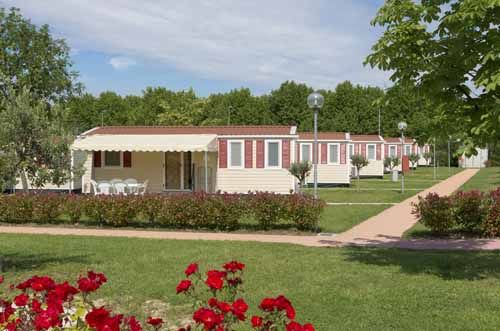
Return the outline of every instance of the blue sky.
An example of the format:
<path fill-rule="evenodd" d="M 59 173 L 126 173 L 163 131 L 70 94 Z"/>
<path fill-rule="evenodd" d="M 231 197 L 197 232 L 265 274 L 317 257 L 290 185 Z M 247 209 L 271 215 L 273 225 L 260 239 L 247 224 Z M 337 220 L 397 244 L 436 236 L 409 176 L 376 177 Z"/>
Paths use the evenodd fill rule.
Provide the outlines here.
<path fill-rule="evenodd" d="M 316 88 L 333 88 L 341 81 L 350 80 L 357 84 L 382 86 L 389 84 L 388 74 L 363 66 L 362 62 L 381 32 L 369 24 L 383 0 L 251 0 L 175 0 L 86 0 L 0 0 L 1 7 L 17 7 L 36 24 L 48 23 L 55 36 L 65 38 L 72 50 L 72 59 L 87 90 L 95 95 L 108 89 L 123 94 L 139 94 L 146 86 L 162 86 L 175 90 L 193 88 L 201 96 L 247 86 L 256 94 L 266 93 L 287 79 L 306 83 Z"/>

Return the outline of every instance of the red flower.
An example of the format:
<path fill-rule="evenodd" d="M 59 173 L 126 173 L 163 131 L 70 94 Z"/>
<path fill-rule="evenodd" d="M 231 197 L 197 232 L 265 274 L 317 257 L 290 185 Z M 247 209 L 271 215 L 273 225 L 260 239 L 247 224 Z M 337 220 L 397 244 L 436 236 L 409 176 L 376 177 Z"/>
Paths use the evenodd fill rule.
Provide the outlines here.
<path fill-rule="evenodd" d="M 281 311 L 285 309 L 287 317 L 291 320 L 295 319 L 295 314 L 296 316 L 295 310 L 293 307 L 291 303 L 287 298 L 282 295 L 279 295 L 275 300 L 275 305 L 277 309 Z"/>
<path fill-rule="evenodd" d="M 1 285 L 4 281 L 4 276 L 2 275 L 0 275 L 0 283 Z"/>
<path fill-rule="evenodd" d="M 210 270 L 207 272 L 207 276 L 210 277 L 214 277 L 225 278 L 227 276 L 227 272 L 223 271 L 215 270 Z"/>
<path fill-rule="evenodd" d="M 275 299 L 271 298 L 264 298 L 259 306 L 259 308 L 263 310 L 263 311 L 270 312 L 274 310 L 275 306 Z"/>
<path fill-rule="evenodd" d="M 77 281 L 80 291 L 87 293 L 89 292 L 93 292 L 100 288 L 106 281 L 107 283 L 107 279 L 104 274 L 100 273 L 96 273 L 92 271 L 88 271 L 87 277 L 80 277 L 78 281 Z"/>
<path fill-rule="evenodd" d="M 54 327 L 61 326 L 62 322 L 59 317 L 59 313 L 54 309 L 50 307 L 49 306 L 46 310 L 42 310 L 41 312 L 36 315 L 34 323 L 35 325 L 35 329 L 38 330 L 45 330 Z"/>
<path fill-rule="evenodd" d="M 100 328 L 106 321 L 110 316 L 110 312 L 103 307 L 99 307 L 101 308 L 95 308 L 86 315 L 85 318 L 86 321 L 89 326 L 96 329 Z"/>
<path fill-rule="evenodd" d="M 127 322 L 130 331 L 142 331 L 142 327 L 140 323 L 138 322 L 134 316 L 132 316 L 128 318 L 126 322 Z"/>
<path fill-rule="evenodd" d="M 220 325 L 219 324 L 223 322 L 224 317 L 222 314 L 218 314 L 212 310 L 211 309 L 203 308 L 203 307 L 199 309 L 193 314 L 193 320 L 199 324 L 203 324 L 205 328 L 205 330 L 211 330 L 215 327 Z"/>
<path fill-rule="evenodd" d="M 161 318 L 157 318 L 149 317 L 147 319 L 147 323 L 152 326 L 156 328 L 160 328 L 163 323 L 163 320 Z"/>
<path fill-rule="evenodd" d="M 192 284 L 193 283 L 189 280 L 183 280 L 177 285 L 176 289 L 176 293 L 178 294 L 181 293 L 186 292 L 191 288 Z"/>
<path fill-rule="evenodd" d="M 303 327 L 303 331 L 315 331 L 315 329 L 312 324 L 308 323 L 306 324 L 304 324 Z"/>
<path fill-rule="evenodd" d="M 261 327 L 263 322 L 263 319 L 261 317 L 257 316 L 253 316 L 251 319 L 251 321 L 252 327 L 257 328 Z"/>
<path fill-rule="evenodd" d="M 75 287 L 71 286 L 68 282 L 64 282 L 64 283 L 56 285 L 55 289 L 54 290 L 55 295 L 63 301 L 66 301 L 71 298 L 76 294 L 79 292 Z"/>
<path fill-rule="evenodd" d="M 230 261 L 232 262 L 225 263 L 223 266 L 224 269 L 229 272 L 234 273 L 238 271 L 243 271 L 244 267 L 245 269 L 245 264 L 242 263 L 237 261 Z"/>
<path fill-rule="evenodd" d="M 19 307 L 25 306 L 28 304 L 29 298 L 26 294 L 23 293 L 15 297 L 14 300 L 15 305 Z"/>
<path fill-rule="evenodd" d="M 248 304 L 242 299 L 238 299 L 232 303 L 232 312 L 239 320 L 243 321 L 246 319 L 245 314 L 247 312 L 248 308 Z"/>
<path fill-rule="evenodd" d="M 205 282 L 207 286 L 214 290 L 218 290 L 222 288 L 223 286 L 223 279 L 220 277 L 216 275 L 211 275 L 213 276 L 209 276 Z"/>
<path fill-rule="evenodd" d="M 230 312 L 232 309 L 231 305 L 226 302 L 218 302 L 217 305 L 217 307 L 221 312 L 226 313 Z"/>
<path fill-rule="evenodd" d="M 198 264 L 196 263 L 192 263 L 186 268 L 185 273 L 186 274 L 184 275 L 189 276 L 198 272 Z"/>
<path fill-rule="evenodd" d="M 294 321 L 292 321 L 286 325 L 286 331 L 303 331 L 303 330 L 302 326 L 298 323 Z"/>

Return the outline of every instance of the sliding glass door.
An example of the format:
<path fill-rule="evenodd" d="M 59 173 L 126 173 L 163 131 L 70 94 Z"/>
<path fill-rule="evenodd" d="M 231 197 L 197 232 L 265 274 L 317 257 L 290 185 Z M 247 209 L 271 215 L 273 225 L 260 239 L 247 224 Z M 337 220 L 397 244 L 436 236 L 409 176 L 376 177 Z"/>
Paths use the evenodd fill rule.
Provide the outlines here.
<path fill-rule="evenodd" d="M 165 190 L 191 190 L 193 185 L 192 156 L 191 152 L 165 152 Z"/>

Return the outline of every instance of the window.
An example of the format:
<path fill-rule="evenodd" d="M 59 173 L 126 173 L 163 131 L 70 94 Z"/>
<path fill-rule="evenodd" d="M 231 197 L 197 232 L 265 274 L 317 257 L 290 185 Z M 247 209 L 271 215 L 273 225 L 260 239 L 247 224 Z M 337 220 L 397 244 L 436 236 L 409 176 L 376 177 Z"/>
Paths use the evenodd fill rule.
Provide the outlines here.
<path fill-rule="evenodd" d="M 232 168 L 242 168 L 243 166 L 243 159 L 244 155 L 243 150 L 243 142 L 241 141 L 230 141 L 229 144 L 229 167 Z"/>
<path fill-rule="evenodd" d="M 338 164 L 339 162 L 340 155 L 339 144 L 328 144 L 328 163 L 331 164 Z"/>
<path fill-rule="evenodd" d="M 105 151 L 104 154 L 104 166 L 107 167 L 121 167 L 121 152 L 113 151 Z"/>
<path fill-rule="evenodd" d="M 267 168 L 277 168 L 281 167 L 281 141 L 266 141 L 266 146 L 265 163 Z"/>
<path fill-rule="evenodd" d="M 422 154 L 421 149 L 421 147 L 419 146 L 418 145 L 417 150 L 418 155 L 421 155 Z"/>
<path fill-rule="evenodd" d="M 390 147 L 389 145 L 389 156 L 394 157 L 396 156 L 396 147 L 395 145 L 391 145 Z"/>
<path fill-rule="evenodd" d="M 351 159 L 351 158 L 354 154 L 354 146 L 353 144 L 349 144 L 349 159 Z"/>
<path fill-rule="evenodd" d="M 308 144 L 301 144 L 300 156 L 300 160 L 303 162 L 312 162 L 312 144 L 306 143 Z"/>
<path fill-rule="evenodd" d="M 372 144 L 368 144 L 370 145 L 367 145 L 367 159 L 370 160 L 375 160 L 376 158 L 376 145 Z"/>
<path fill-rule="evenodd" d="M 410 145 L 406 145 L 405 148 L 405 155 L 410 155 L 411 153 L 411 147 Z"/>

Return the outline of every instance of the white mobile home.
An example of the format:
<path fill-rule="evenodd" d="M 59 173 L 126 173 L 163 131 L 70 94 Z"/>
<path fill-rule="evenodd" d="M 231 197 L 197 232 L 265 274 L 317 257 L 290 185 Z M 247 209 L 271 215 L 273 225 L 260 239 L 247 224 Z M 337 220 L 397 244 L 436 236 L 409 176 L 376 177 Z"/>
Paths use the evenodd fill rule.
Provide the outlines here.
<path fill-rule="evenodd" d="M 384 161 L 382 155 L 384 155 L 384 141 L 382 137 L 377 135 L 350 135 L 351 140 L 348 151 L 349 161 L 352 154 L 362 154 L 368 161 L 368 165 L 360 170 L 360 177 L 378 177 L 382 178 L 384 174 Z M 356 169 L 352 167 L 351 172 L 352 176 L 356 176 Z"/>
<path fill-rule="evenodd" d="M 486 167 L 486 163 L 488 160 L 488 149 L 486 148 L 476 148 L 477 154 L 478 155 L 472 155 L 468 158 L 464 153 L 459 159 L 459 166 L 463 168 L 482 168 Z"/>
<path fill-rule="evenodd" d="M 350 142 L 350 137 L 349 133 L 339 132 L 318 132 L 318 141 L 319 153 L 314 153 L 313 147 L 314 145 L 314 134 L 311 132 L 301 132 L 298 137 L 296 151 L 296 161 L 307 161 L 312 163 L 314 155 L 319 156 L 318 161 L 318 183 L 326 185 L 346 185 L 350 184 L 350 163 L 347 154 L 347 149 Z M 313 182 L 312 174 L 306 180 L 307 184 Z"/>

